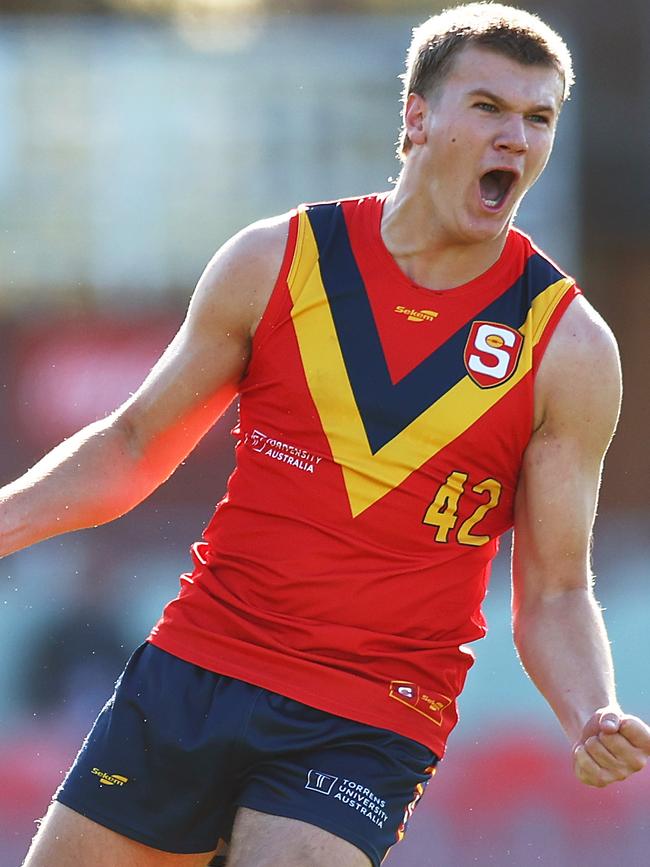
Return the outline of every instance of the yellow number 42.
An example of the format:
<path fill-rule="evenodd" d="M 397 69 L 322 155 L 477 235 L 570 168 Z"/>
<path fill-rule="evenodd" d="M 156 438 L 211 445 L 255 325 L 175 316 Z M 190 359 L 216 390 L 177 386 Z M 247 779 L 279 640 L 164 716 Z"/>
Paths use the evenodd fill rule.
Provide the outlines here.
<path fill-rule="evenodd" d="M 453 471 L 439 488 L 432 502 L 428 507 L 423 518 L 423 523 L 438 528 L 435 537 L 436 542 L 444 543 L 448 541 L 450 532 L 455 529 L 458 518 L 459 501 L 465 490 L 468 474 L 463 472 Z M 497 506 L 500 499 L 502 487 L 499 481 L 489 478 L 473 486 L 472 491 L 478 494 L 488 494 L 488 500 L 478 506 L 475 510 L 461 525 L 456 534 L 457 542 L 465 545 L 480 546 L 486 544 L 491 538 L 486 535 L 474 535 L 471 531 L 485 516 L 489 511 Z"/>

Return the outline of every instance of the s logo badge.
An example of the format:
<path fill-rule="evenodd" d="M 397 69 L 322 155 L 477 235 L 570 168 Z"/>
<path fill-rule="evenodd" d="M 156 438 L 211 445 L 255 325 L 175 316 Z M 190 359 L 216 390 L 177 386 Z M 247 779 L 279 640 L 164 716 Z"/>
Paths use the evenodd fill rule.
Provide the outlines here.
<path fill-rule="evenodd" d="M 489 322 L 476 321 L 472 323 L 464 353 L 464 362 L 470 377 L 480 388 L 489 388 L 503 383 L 515 372 L 523 344 L 523 337 L 520 332 L 506 325 Z"/>
<path fill-rule="evenodd" d="M 420 691 L 418 686 L 413 683 L 405 681 L 393 681 L 390 683 L 389 694 L 391 698 L 395 698 L 400 701 L 416 705 L 420 696 Z"/>

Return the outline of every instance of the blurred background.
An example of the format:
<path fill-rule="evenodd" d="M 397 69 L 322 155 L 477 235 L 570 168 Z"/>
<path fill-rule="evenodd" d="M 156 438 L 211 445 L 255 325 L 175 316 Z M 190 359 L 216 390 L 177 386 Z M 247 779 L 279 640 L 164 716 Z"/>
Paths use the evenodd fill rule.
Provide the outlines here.
<path fill-rule="evenodd" d="M 444 4 L 385 0 L 88 0 L 0 0 L 0 483 L 11 480 L 60 439 L 110 410 L 133 391 L 176 330 L 195 282 L 214 250 L 235 231 L 254 219 L 284 211 L 297 203 L 385 189 L 400 168 L 393 154 L 399 123 L 399 75 L 411 28 Z M 603 0 L 524 0 L 518 5 L 541 14 L 565 35 L 574 53 L 578 84 L 562 115 L 556 153 L 517 221 L 561 264 L 575 274 L 620 340 L 626 387 L 624 411 L 606 469 L 594 556 L 599 592 L 610 630 L 624 708 L 650 718 L 648 594 L 650 460 L 647 449 L 650 306 L 649 268 L 650 6 L 643 0 L 621 0 L 614 8 Z M 129 516 L 108 526 L 53 540 L 1 561 L 0 607 L 0 867 L 17 867 L 43 811 L 131 650 L 145 637 L 188 565 L 187 546 L 200 535 L 232 469 L 234 408 L 221 420 L 167 484 Z M 444 762 L 389 864 L 420 867 L 648 865 L 650 838 L 650 771 L 607 791 L 585 789 L 572 780 L 564 735 L 518 665 L 510 638 L 507 562 L 499 559 L 486 605 L 491 632 L 475 649 L 478 659 L 461 702 L 462 719 Z"/>

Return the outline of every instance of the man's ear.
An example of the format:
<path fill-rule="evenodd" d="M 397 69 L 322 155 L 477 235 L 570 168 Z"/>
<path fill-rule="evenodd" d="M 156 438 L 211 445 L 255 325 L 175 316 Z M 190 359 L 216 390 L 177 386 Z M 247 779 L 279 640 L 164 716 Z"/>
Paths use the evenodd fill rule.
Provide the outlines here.
<path fill-rule="evenodd" d="M 404 113 L 404 127 L 409 139 L 415 145 L 420 145 L 425 143 L 427 138 L 425 126 L 425 120 L 430 108 L 425 98 L 419 94 L 415 93 L 410 93 L 407 98 Z"/>

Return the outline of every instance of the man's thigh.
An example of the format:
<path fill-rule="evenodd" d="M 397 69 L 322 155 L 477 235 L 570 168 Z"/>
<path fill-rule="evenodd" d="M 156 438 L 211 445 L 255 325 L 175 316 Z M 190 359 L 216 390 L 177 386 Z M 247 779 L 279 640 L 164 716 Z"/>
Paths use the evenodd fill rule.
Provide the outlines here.
<path fill-rule="evenodd" d="M 334 867 L 369 867 L 371 862 L 367 855 L 349 842 L 322 829 L 298 820 L 270 815 L 243 807 L 238 810 L 234 823 L 226 867 Z"/>
<path fill-rule="evenodd" d="M 215 852 L 185 855 L 163 852 L 127 838 L 90 820 L 58 802 L 54 802 L 48 811 L 33 841 L 23 867 L 103 867 L 206 867 Z"/>

